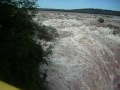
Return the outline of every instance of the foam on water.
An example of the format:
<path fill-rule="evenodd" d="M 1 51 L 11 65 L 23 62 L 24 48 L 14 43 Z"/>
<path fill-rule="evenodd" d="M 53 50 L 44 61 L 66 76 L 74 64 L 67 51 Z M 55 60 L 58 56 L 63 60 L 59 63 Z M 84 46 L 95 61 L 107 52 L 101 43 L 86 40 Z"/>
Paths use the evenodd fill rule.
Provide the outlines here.
<path fill-rule="evenodd" d="M 59 38 L 55 41 L 55 45 L 53 49 L 53 54 L 51 57 L 51 65 L 48 70 L 48 75 L 47 79 L 48 85 L 48 90 L 120 90 L 120 37 L 112 34 L 113 30 L 109 28 L 98 27 L 94 26 L 88 26 L 84 23 L 89 21 L 84 21 L 84 22 L 73 19 L 68 19 L 70 20 L 64 19 L 51 19 L 43 22 L 44 25 L 52 26 L 56 28 L 59 35 Z"/>

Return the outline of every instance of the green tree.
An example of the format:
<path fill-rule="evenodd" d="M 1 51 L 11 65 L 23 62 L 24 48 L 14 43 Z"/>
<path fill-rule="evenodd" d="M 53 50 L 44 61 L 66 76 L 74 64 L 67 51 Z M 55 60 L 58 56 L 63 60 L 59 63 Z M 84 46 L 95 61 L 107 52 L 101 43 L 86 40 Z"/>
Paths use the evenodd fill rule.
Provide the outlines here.
<path fill-rule="evenodd" d="M 44 84 L 46 76 L 44 72 L 43 74 L 41 70 L 40 72 L 39 66 L 43 64 L 48 64 L 47 59 L 48 59 L 48 55 L 52 52 L 51 51 L 50 49 L 44 50 L 42 44 L 40 43 L 36 43 L 36 40 L 35 42 L 34 37 L 36 37 L 39 39 L 46 40 L 46 41 L 55 39 L 54 38 L 56 33 L 55 29 L 53 29 L 49 27 L 39 25 L 33 21 L 32 16 L 32 15 L 28 13 L 28 10 L 32 9 L 33 10 L 36 6 L 36 1 L 34 0 L 1 0 L 0 3 L 0 48 L 0 79 L 5 81 L 18 87 L 22 89 L 23 90 L 44 90 L 43 84 Z M 53 33 L 54 35 L 51 34 Z"/>

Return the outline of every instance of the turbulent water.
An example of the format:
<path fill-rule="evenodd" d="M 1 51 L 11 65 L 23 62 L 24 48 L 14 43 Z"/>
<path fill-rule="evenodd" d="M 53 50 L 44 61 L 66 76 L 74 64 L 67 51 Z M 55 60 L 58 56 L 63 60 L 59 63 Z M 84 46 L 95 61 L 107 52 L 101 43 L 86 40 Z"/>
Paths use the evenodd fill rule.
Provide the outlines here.
<path fill-rule="evenodd" d="M 97 20 L 97 16 L 92 15 L 78 14 L 77 15 L 65 14 L 47 13 L 46 18 L 43 22 L 43 24 L 49 26 L 49 25 L 56 28 L 59 35 L 59 37 L 53 42 L 54 44 L 53 53 L 51 57 L 51 64 L 49 67 L 47 75 L 48 75 L 47 80 L 48 86 L 47 84 L 48 90 L 120 90 L 120 34 L 119 32 L 120 28 L 109 27 L 110 24 L 115 25 L 119 27 L 120 17 L 117 17 L 105 18 L 105 22 L 106 23 L 98 25 L 100 24 L 95 20 Z M 116 32 L 117 30 L 117 33 L 113 33 Z M 47 16 L 50 15 L 52 16 Z"/>

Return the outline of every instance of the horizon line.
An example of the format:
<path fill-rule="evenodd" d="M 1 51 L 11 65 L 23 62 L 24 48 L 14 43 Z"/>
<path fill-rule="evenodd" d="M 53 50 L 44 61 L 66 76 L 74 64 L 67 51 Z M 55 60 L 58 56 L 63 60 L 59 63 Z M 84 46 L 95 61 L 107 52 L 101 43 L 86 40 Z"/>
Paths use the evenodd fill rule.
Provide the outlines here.
<path fill-rule="evenodd" d="M 108 9 L 96 8 L 74 8 L 68 9 L 56 8 L 47 8 L 43 7 L 39 7 L 37 8 L 46 9 L 50 9 L 63 10 L 71 10 L 84 9 L 96 9 L 105 10 L 116 11 L 120 12 L 120 10 L 116 10 Z"/>

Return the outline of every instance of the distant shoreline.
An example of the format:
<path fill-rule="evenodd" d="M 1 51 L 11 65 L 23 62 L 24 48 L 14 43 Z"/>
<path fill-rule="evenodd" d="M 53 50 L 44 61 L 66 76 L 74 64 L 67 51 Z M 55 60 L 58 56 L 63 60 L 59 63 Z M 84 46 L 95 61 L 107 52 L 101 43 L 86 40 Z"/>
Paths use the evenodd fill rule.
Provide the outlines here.
<path fill-rule="evenodd" d="M 83 13 L 95 14 L 99 14 L 108 15 L 120 16 L 120 11 L 109 10 L 99 9 L 88 8 L 82 9 L 58 9 L 44 8 L 37 8 L 38 11 L 53 11 L 66 12 L 70 12 Z"/>

